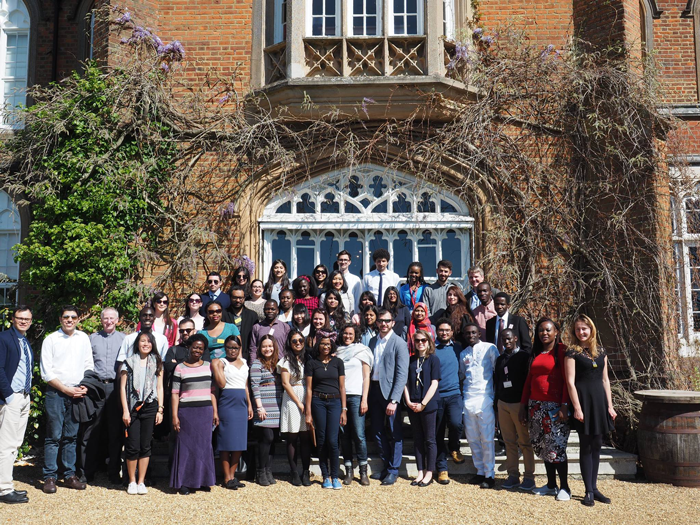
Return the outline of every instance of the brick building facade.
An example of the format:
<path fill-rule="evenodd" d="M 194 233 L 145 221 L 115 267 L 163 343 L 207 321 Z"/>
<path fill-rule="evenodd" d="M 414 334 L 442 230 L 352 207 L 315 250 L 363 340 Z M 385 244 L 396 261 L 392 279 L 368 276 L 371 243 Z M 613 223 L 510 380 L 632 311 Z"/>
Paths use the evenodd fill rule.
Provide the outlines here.
<path fill-rule="evenodd" d="M 700 0 L 552 0 L 542 1 L 508 0 L 353 0 L 260 0 L 144 1 L 124 0 L 119 6 L 128 8 L 141 23 L 154 28 L 164 41 L 180 40 L 191 57 L 226 74 L 237 72 L 244 86 L 264 91 L 272 104 L 296 105 L 308 94 L 317 103 L 346 108 L 356 106 L 370 89 L 375 102 L 370 110 L 379 119 L 391 98 L 393 119 L 410 114 L 416 88 L 448 95 L 459 87 L 446 76 L 444 35 L 449 39 L 464 38 L 474 17 L 486 29 L 506 25 L 524 28 L 534 43 L 563 47 L 574 34 L 600 47 L 621 41 L 638 55 L 653 54 L 657 59 L 671 111 L 687 122 L 692 145 L 691 168 L 700 176 Z M 257 191 L 248 199 L 245 213 L 240 213 L 240 252 L 249 254 L 258 264 L 258 277 L 264 277 L 273 259 L 287 258 L 293 274 L 306 272 L 316 263 L 329 263 L 334 250 L 345 248 L 353 252 L 355 271 L 369 271 L 371 250 L 384 245 L 394 253 L 395 270 L 401 274 L 406 261 L 420 259 L 428 269 L 438 258 L 457 258 L 457 277 L 464 278 L 468 266 L 478 260 L 485 247 L 479 241 L 484 222 L 470 214 L 470 204 L 452 196 L 449 187 L 436 187 L 427 201 L 420 195 L 408 195 L 400 189 L 420 178 L 420 174 L 398 173 L 376 181 L 383 167 L 367 163 L 360 172 L 360 187 L 354 194 L 334 193 L 329 209 L 326 190 L 314 179 L 299 184 L 296 201 L 289 203 L 264 197 L 273 193 Z M 45 84 L 65 77 L 102 44 L 89 16 L 94 0 L 0 0 L 0 57 L 7 74 L 3 80 L 5 103 L 11 103 L 12 82 Z M 679 328 L 683 340 L 691 344 L 700 334 L 700 234 L 687 218 L 697 210 L 692 194 L 674 210 L 674 222 L 659 234 L 673 237 L 677 261 Z M 0 271 L 16 281 L 19 274 L 9 249 L 27 229 L 27 210 L 14 214 L 11 200 L 0 195 Z M 428 238 L 404 211 L 420 212 L 436 233 Z M 348 177 L 342 170 L 330 172 L 319 162 L 315 176 L 327 179 Z M 27 37 L 25 49 L 15 46 L 21 36 Z M 348 205 L 352 206 L 353 224 L 346 219 Z M 7 76 L 10 60 L 15 60 L 13 75 Z M 24 53 L 25 61 L 16 61 L 17 53 Z"/>

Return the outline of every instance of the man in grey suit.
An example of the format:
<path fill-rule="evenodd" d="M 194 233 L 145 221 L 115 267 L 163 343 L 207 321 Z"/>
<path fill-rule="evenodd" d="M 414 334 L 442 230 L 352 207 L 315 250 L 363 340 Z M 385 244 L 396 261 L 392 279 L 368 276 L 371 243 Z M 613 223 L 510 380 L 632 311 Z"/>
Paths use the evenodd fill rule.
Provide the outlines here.
<path fill-rule="evenodd" d="M 406 342 L 393 332 L 394 321 L 391 312 L 381 309 L 377 316 L 378 335 L 371 339 L 370 346 L 374 354 L 374 363 L 369 394 L 370 416 L 372 433 L 378 445 L 383 463 L 383 469 L 372 474 L 371 478 L 382 480 L 382 485 L 391 485 L 396 482 L 402 459 L 402 423 L 399 403 L 407 380 L 409 356 Z"/>

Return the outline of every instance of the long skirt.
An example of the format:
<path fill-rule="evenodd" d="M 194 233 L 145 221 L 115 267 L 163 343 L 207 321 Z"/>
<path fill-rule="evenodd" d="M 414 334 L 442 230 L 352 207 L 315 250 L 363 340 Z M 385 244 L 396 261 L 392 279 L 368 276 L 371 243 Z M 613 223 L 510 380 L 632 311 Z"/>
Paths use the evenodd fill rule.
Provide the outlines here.
<path fill-rule="evenodd" d="M 566 452 L 570 431 L 569 421 L 563 422 L 558 419 L 553 420 L 551 414 L 560 409 L 561 405 L 555 402 L 530 400 L 528 403 L 529 421 L 528 429 L 534 453 L 545 462 L 554 463 L 567 462 Z"/>
<path fill-rule="evenodd" d="M 216 484 L 215 467 L 212 442 L 213 406 L 203 407 L 179 407 L 178 414 L 180 422 L 180 431 L 177 435 L 171 471 L 170 486 L 177 489 L 185 486 L 189 488 L 209 487 Z"/>
<path fill-rule="evenodd" d="M 232 389 L 228 388 L 221 391 L 218 403 L 219 425 L 217 446 L 217 450 L 229 452 L 238 451 L 245 451 L 247 447 L 248 412 L 245 391 L 244 389 Z"/>

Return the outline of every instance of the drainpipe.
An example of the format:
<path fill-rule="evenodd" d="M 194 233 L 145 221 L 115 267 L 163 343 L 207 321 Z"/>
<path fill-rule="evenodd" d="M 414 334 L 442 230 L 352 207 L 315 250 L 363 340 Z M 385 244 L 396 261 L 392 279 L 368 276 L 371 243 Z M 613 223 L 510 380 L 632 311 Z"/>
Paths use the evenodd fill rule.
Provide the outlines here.
<path fill-rule="evenodd" d="M 54 0 L 54 13 L 53 34 L 52 57 L 52 71 L 51 80 L 56 82 L 57 78 L 58 63 L 59 37 L 58 27 L 59 25 L 60 0 Z"/>

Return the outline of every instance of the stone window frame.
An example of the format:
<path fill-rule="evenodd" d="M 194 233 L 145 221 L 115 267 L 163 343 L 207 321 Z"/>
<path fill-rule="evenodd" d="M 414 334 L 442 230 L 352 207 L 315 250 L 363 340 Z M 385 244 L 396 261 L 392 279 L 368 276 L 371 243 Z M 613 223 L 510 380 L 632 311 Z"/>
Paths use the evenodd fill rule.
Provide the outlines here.
<path fill-rule="evenodd" d="M 13 246 L 20 242 L 22 231 L 22 218 L 20 213 L 11 196 L 0 189 L 0 243 L 9 255 Z M 20 269 L 19 263 L 13 263 L 11 268 L 6 263 L 6 259 L 0 262 L 0 273 L 8 276 L 9 280 L 5 282 L 0 282 L 0 305 L 16 304 L 17 300 L 17 287 Z M 13 267 L 14 273 L 9 272 Z"/>
<path fill-rule="evenodd" d="M 5 107 L 5 83 L 10 77 L 5 78 L 5 62 L 7 55 L 7 36 L 12 35 L 27 35 L 26 68 L 24 72 L 24 77 L 20 76 L 12 77 L 24 81 L 24 90 L 34 84 L 34 75 L 37 39 L 37 25 L 40 11 L 34 0 L 27 1 L 19 0 L 1 0 L 0 5 L 0 47 L 0 68 L 2 68 L 2 80 L 0 80 L 0 107 Z M 28 21 L 20 27 L 6 27 L 7 16 L 17 10 L 18 5 L 24 7 Z M 0 125 L 0 129 L 9 130 L 20 128 L 22 123 L 7 123 L 3 121 Z M 29 105 L 32 101 L 25 97 L 24 104 Z"/>

